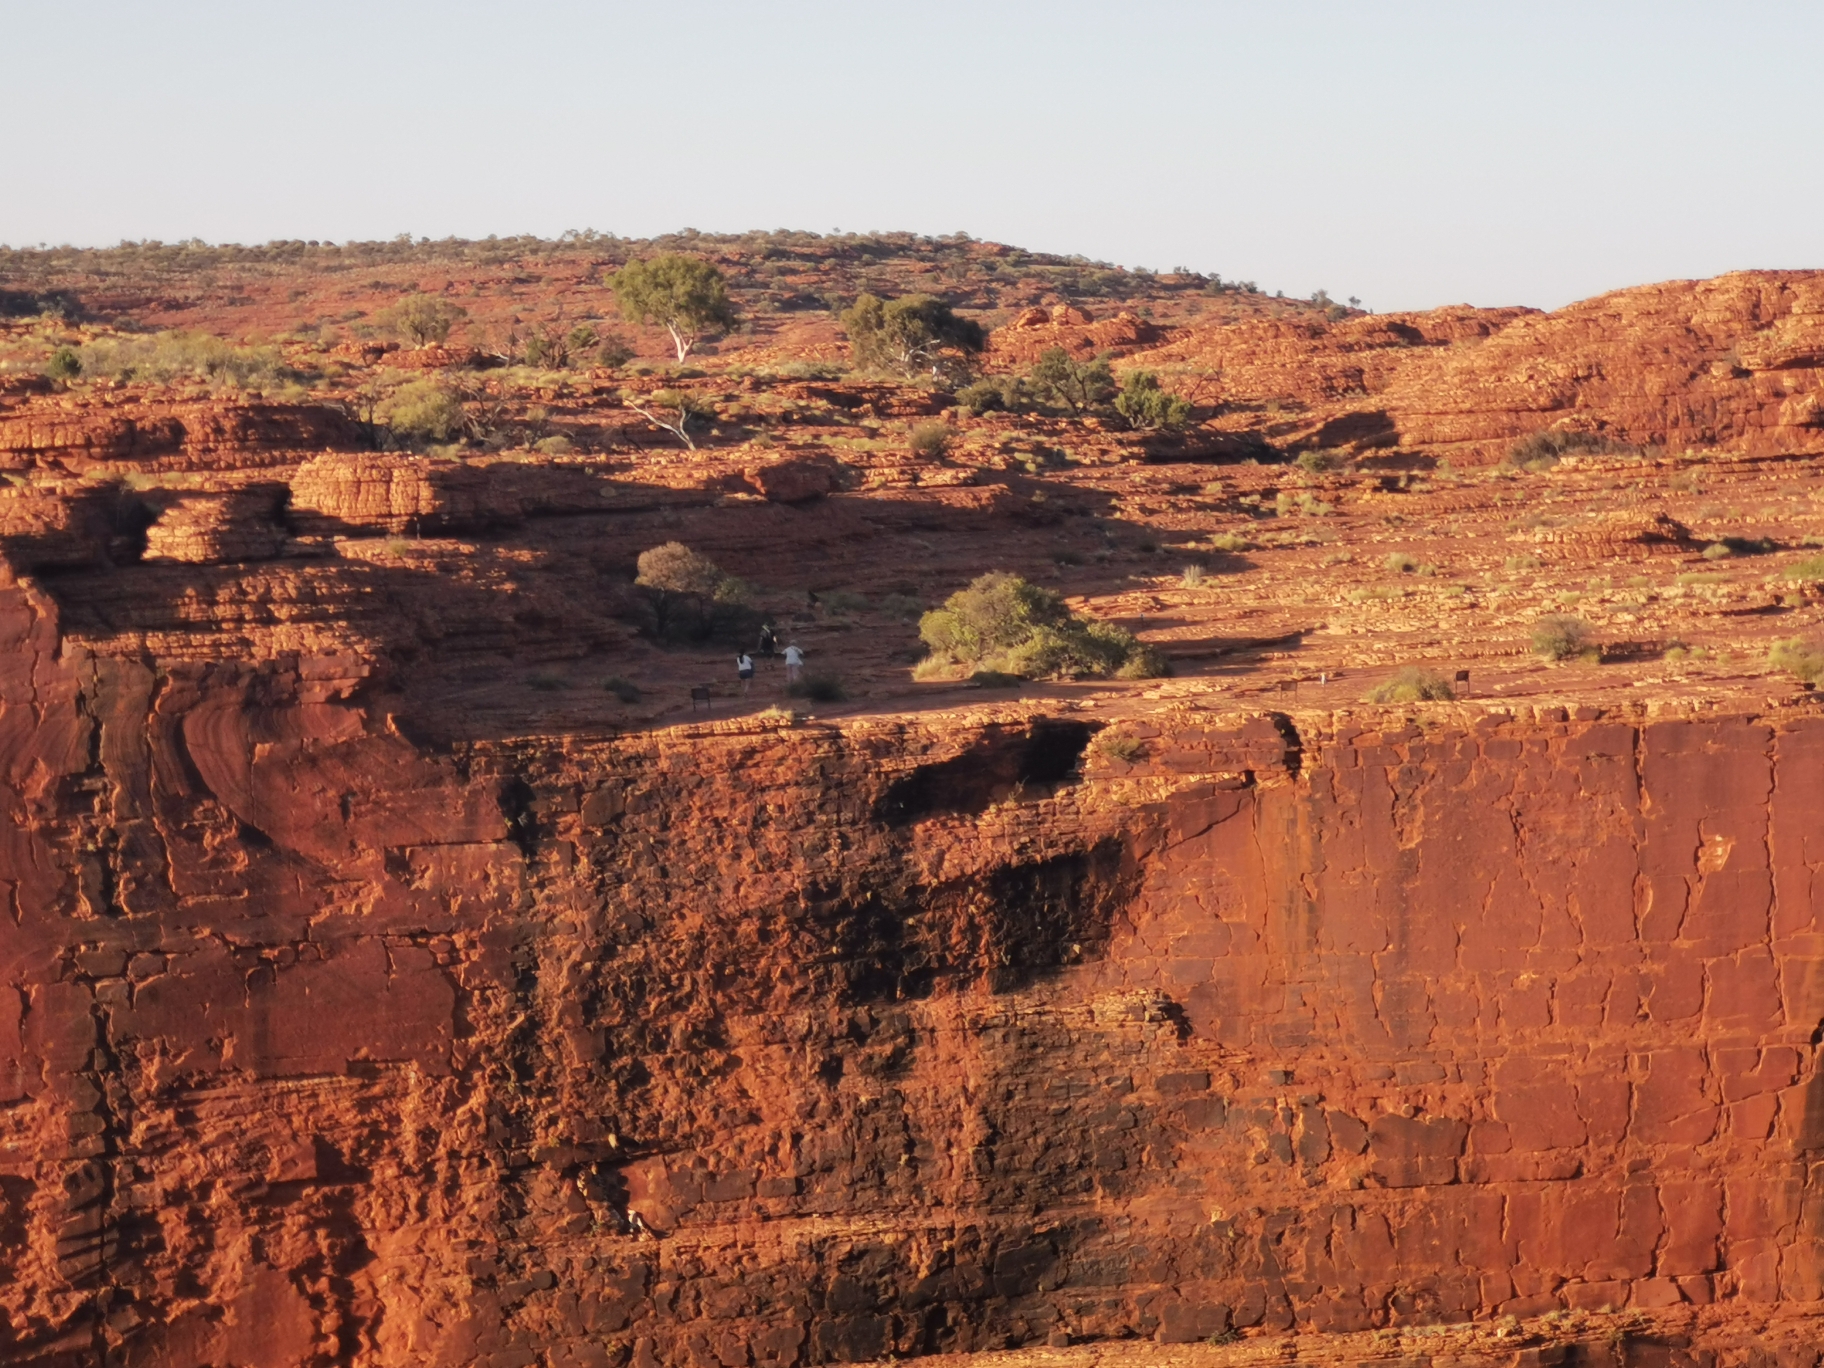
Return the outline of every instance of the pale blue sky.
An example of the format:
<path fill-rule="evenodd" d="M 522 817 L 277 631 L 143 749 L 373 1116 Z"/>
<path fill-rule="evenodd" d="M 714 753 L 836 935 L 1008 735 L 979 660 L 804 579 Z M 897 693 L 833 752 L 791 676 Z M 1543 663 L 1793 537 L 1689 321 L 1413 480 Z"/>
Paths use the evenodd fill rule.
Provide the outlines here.
<path fill-rule="evenodd" d="M 1382 310 L 1461 302 L 1555 306 L 1611 287 L 1746 267 L 1824 267 L 1824 4 L 1520 0 L 1446 3 L 1073 3 L 623 3 L 348 0 L 114 0 L 76 5 L 0 0 L 1 243 L 383 237 L 561 232 L 582 227 L 641 236 L 682 227 L 950 231 L 1158 269 L 1183 265 L 1303 296 L 1319 286 Z"/>

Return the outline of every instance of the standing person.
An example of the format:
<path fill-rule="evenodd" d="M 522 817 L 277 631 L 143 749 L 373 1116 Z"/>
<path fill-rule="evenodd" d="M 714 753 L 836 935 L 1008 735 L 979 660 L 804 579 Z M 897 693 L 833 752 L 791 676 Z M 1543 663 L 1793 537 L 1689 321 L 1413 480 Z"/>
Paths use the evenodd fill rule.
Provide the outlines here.
<path fill-rule="evenodd" d="M 804 656 L 802 651 L 795 641 L 787 645 L 784 652 L 784 660 L 788 686 L 798 681 L 802 668 Z"/>
<path fill-rule="evenodd" d="M 760 657 L 771 665 L 777 653 L 777 639 L 772 624 L 766 623 L 760 630 L 758 645 Z"/>
<path fill-rule="evenodd" d="M 751 681 L 754 676 L 755 669 L 753 660 L 747 653 L 741 652 L 736 655 L 737 675 L 741 685 L 741 689 L 744 696 L 748 693 Z"/>

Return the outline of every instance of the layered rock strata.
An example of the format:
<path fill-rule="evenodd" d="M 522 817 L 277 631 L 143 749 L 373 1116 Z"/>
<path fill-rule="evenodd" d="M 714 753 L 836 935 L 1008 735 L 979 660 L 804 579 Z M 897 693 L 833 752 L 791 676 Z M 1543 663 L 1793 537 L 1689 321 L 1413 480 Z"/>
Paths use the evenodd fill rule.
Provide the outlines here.
<path fill-rule="evenodd" d="M 1824 938 L 1815 897 L 1824 718 L 1805 706 L 1760 717 L 1443 713 L 1434 725 L 1190 714 L 1128 731 L 1144 750 L 1111 760 L 1084 714 L 1008 710 L 962 723 L 722 724 L 611 740 L 564 736 L 426 750 L 406 740 L 352 657 L 150 666 L 63 647 L 51 602 L 27 582 L 0 591 L 0 872 L 11 922 L 0 970 L 0 1289 L 10 1361 L 173 1365 L 310 1363 L 788 1365 L 1025 1343 L 1059 1334 L 1196 1340 L 1237 1327 L 1348 1328 L 1578 1307 L 1718 1304 L 1803 1312 L 1824 1299 L 1816 1153 L 1824 1146 Z"/>

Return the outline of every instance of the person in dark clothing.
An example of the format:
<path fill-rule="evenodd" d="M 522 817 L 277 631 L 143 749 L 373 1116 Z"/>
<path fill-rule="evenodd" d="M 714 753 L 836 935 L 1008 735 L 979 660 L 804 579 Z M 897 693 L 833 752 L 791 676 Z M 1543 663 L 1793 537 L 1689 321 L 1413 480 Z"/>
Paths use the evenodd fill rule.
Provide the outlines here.
<path fill-rule="evenodd" d="M 758 644 L 758 651 L 760 656 L 770 667 L 777 653 L 777 638 L 772 626 L 769 622 L 761 627 Z"/>

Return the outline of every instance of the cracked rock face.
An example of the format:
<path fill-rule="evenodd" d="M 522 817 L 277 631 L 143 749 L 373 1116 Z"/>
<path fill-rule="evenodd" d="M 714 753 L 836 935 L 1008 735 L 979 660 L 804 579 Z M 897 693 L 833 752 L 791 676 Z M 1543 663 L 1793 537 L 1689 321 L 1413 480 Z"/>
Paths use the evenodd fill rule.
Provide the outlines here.
<path fill-rule="evenodd" d="M 418 749 L 370 713 L 360 679 L 330 659 L 168 668 L 59 652 L 51 604 L 27 585 L 1 594 L 0 752 L 9 930 L 0 975 L 0 1288 L 13 1360 L 155 1363 L 810 1363 L 1030 1343 L 1058 1333 L 1194 1341 L 1242 1327 L 1352 1331 L 1387 1315 L 1448 1320 L 1574 1307 L 1810 1303 L 1824 1285 L 1812 1157 L 1824 1141 L 1817 1049 L 1824 993 L 1814 883 L 1824 720 L 1518 720 L 1374 731 L 1282 716 L 1186 716 L 1125 761 L 1086 750 L 1093 728 L 1063 719 L 935 729 L 900 720 Z"/>

